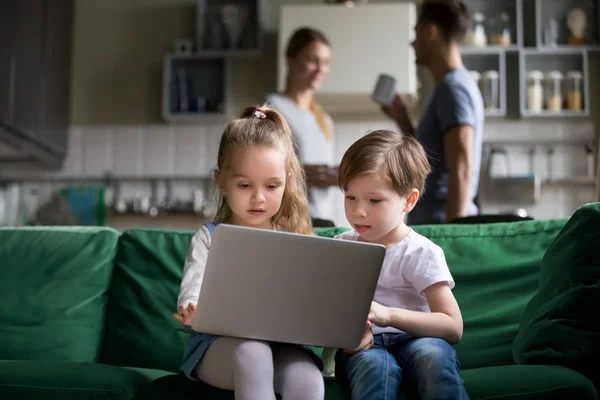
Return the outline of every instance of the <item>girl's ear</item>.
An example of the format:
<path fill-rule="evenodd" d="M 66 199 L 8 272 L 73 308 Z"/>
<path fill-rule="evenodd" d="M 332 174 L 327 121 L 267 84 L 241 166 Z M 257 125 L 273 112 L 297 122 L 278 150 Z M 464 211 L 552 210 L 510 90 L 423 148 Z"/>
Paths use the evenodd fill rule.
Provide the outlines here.
<path fill-rule="evenodd" d="M 406 197 L 406 203 L 403 212 L 407 213 L 411 211 L 415 206 L 416 205 L 420 195 L 419 190 L 415 188 L 410 191 Z"/>
<path fill-rule="evenodd" d="M 224 185 L 222 182 L 222 176 L 219 170 L 215 169 L 213 174 L 214 176 L 214 178 L 221 192 L 225 191 L 224 190 Z"/>

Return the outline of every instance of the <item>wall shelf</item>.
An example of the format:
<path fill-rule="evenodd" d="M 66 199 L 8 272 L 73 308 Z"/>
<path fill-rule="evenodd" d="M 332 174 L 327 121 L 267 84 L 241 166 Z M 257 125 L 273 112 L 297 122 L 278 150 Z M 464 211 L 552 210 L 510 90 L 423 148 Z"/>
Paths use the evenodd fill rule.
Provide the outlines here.
<path fill-rule="evenodd" d="M 514 45 L 509 46 L 488 46 L 484 47 L 462 46 L 461 49 L 461 53 L 464 55 L 481 55 L 496 54 L 506 52 L 514 52 L 518 51 L 521 47 Z"/>
<path fill-rule="evenodd" d="M 465 0 L 472 18 L 475 13 L 482 13 L 485 18 L 483 25 L 488 43 L 488 47 L 474 47 L 469 45 L 468 37 L 461 49 L 464 64 L 467 69 L 482 73 L 485 68 L 499 71 L 500 109 L 496 111 L 486 110 L 486 117 L 506 117 L 551 119 L 560 118 L 585 118 L 590 116 L 589 70 L 588 53 L 600 50 L 600 0 L 510 0 L 506 2 L 494 2 L 486 0 Z M 541 71 L 543 75 L 554 70 L 563 73 L 562 89 L 563 104 L 559 112 L 548 111 L 545 102 L 546 95 L 542 95 L 543 108 L 540 112 L 531 111 L 528 106 L 527 85 L 527 73 L 533 70 Z M 567 23 L 567 15 L 575 7 L 582 8 L 587 18 L 586 39 L 584 45 L 569 43 L 570 30 Z M 568 106 L 568 89 L 567 74 L 571 71 L 579 71 L 583 76 L 581 82 L 581 110 L 571 110 Z M 506 46 L 495 45 L 491 37 L 501 31 L 496 24 L 502 12 L 509 15 L 508 27 L 512 39 L 510 45 Z M 555 45 L 548 45 L 544 38 L 544 32 L 551 18 L 555 18 L 558 24 L 558 35 Z M 543 93 L 546 91 L 545 81 L 542 80 Z"/>
<path fill-rule="evenodd" d="M 593 50 L 600 50 L 600 22 L 599 5 L 597 0 L 535 0 L 534 6 L 535 18 L 535 46 L 541 49 L 554 48 L 554 46 L 561 48 L 573 48 Z M 570 42 L 571 31 L 568 25 L 568 19 L 569 13 L 573 8 L 578 8 L 582 10 L 587 18 L 587 25 L 585 31 L 585 41 L 581 45 L 574 42 Z M 555 45 L 550 38 L 551 36 L 550 22 L 553 18 L 557 23 L 557 36 Z"/>
<path fill-rule="evenodd" d="M 175 53 L 165 55 L 163 62 L 162 119 L 169 123 L 178 124 L 191 124 L 227 121 L 231 116 L 231 97 L 232 93 L 230 73 L 230 59 L 260 57 L 263 53 L 263 10 L 266 0 L 231 0 L 226 3 L 220 0 L 196 0 L 195 33 L 194 53 Z"/>
<path fill-rule="evenodd" d="M 505 50 L 516 50 L 523 45 L 523 34 L 522 30 L 523 24 L 522 9 L 522 0 L 504 0 L 500 1 L 480 0 L 465 0 L 464 2 L 469 10 L 471 17 L 476 13 L 481 13 L 485 19 L 483 23 L 484 30 L 487 37 L 488 48 L 499 48 Z M 497 45 L 496 37 L 501 37 L 505 25 L 510 35 L 510 42 L 507 46 Z M 501 18 L 504 13 L 508 18 L 508 22 L 504 23 Z"/>
<path fill-rule="evenodd" d="M 483 53 L 463 52 L 463 62 L 466 68 L 470 71 L 475 71 L 483 76 L 479 80 L 479 87 L 481 91 L 486 105 L 485 114 L 488 117 L 502 117 L 506 115 L 506 67 L 505 52 L 496 50 Z M 489 89 L 485 89 L 483 75 L 489 71 L 494 71 L 498 73 L 498 77 L 497 86 L 494 93 L 490 94 L 496 99 L 497 104 L 497 108 L 488 108 L 487 106 L 490 102 L 488 95 Z"/>
<path fill-rule="evenodd" d="M 551 185 L 583 185 L 587 186 L 595 185 L 596 181 L 596 177 L 584 176 L 576 176 L 572 177 L 552 178 L 545 179 L 542 184 Z"/>
<path fill-rule="evenodd" d="M 164 57 L 163 76 L 163 95 L 162 114 L 165 121 L 175 123 L 192 123 L 227 118 L 229 112 L 228 63 L 227 58 L 215 56 L 169 54 Z"/>
<path fill-rule="evenodd" d="M 520 110 L 521 116 L 526 117 L 554 118 L 559 117 L 585 117 L 589 116 L 589 95 L 588 56 L 586 50 L 568 49 L 564 49 L 560 50 L 556 49 L 547 50 L 535 49 L 525 49 L 520 52 Z M 559 111 L 554 111 L 548 110 L 545 93 L 543 96 L 543 109 L 540 111 L 531 111 L 528 102 L 527 74 L 533 70 L 542 72 L 544 75 L 552 71 L 557 71 L 563 74 L 564 78 L 562 85 L 562 99 Z M 582 106 L 581 111 L 571 110 L 568 106 L 566 84 L 566 76 L 569 71 L 577 71 L 583 74 L 580 92 Z M 541 82 L 545 92 L 544 82 Z"/>
<path fill-rule="evenodd" d="M 261 18 L 263 5 L 263 0 L 230 0 L 226 2 L 219 0 L 196 0 L 195 43 L 196 51 L 213 53 L 213 55 L 252 56 L 262 56 L 263 44 L 263 24 Z"/>

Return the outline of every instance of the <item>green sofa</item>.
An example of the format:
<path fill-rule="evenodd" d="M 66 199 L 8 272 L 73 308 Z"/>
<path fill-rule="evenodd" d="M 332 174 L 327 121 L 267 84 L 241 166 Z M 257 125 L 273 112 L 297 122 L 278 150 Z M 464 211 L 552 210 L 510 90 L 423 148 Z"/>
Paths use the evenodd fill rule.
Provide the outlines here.
<path fill-rule="evenodd" d="M 107 228 L 28 227 L 0 229 L 0 398 L 5 399 L 77 399 L 112 400 L 163 398 L 216 399 L 233 398 L 232 393 L 180 378 L 177 373 L 187 334 L 176 330 L 171 315 L 175 308 L 183 264 L 193 232 L 157 230 L 132 230 L 121 233 Z M 540 288 L 557 277 L 539 278 L 551 259 L 543 258 L 549 246 L 561 250 L 555 238 L 568 242 L 570 231 L 584 240 L 600 225 L 600 203 L 583 206 L 569 221 L 572 230 L 565 230 L 567 219 L 479 225 L 415 226 L 415 230 L 429 237 L 443 248 L 456 283 L 454 292 L 463 313 L 464 337 L 456 346 L 466 387 L 471 399 L 545 399 L 549 398 L 596 399 L 595 376 L 577 367 L 598 358 L 598 338 L 588 333 L 598 325 L 588 326 L 583 311 L 569 321 L 570 337 L 560 340 L 561 351 L 571 358 L 565 363 L 551 351 L 556 344 L 548 340 L 541 349 L 533 349 L 536 335 L 528 335 L 529 328 L 550 329 L 547 325 L 539 326 L 536 321 L 548 321 L 550 317 L 539 318 L 534 297 L 543 292 Z M 326 380 L 326 399 L 342 399 L 341 390 L 334 380 Z M 568 253 L 579 260 L 576 248 L 568 247 L 561 259 L 563 271 L 569 271 Z M 319 235 L 331 237 L 343 230 L 338 228 L 314 229 Z M 577 339 L 579 323 L 587 336 L 586 350 Z M 587 269 L 587 278 L 600 283 L 600 270 Z M 587 246 L 584 251 L 596 253 L 587 258 L 600 260 L 596 246 Z M 597 287 L 584 299 L 588 302 L 599 299 Z M 560 304 L 578 308 L 586 305 L 569 303 L 569 297 L 562 297 Z M 559 293 L 550 294 L 549 300 L 542 301 L 546 308 Z"/>

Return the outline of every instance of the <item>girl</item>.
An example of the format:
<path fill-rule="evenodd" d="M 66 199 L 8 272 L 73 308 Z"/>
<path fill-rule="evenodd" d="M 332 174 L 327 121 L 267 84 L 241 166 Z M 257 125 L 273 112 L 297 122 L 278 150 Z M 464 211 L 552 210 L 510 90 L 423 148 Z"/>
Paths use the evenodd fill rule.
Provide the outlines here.
<path fill-rule="evenodd" d="M 299 153 L 308 177 L 310 205 L 314 226 L 328 226 L 333 225 L 326 220 L 334 217 L 334 200 L 330 190 L 330 186 L 337 186 L 337 168 L 333 166 L 335 160 L 334 139 L 334 128 L 332 120 L 322 107 L 314 101 L 314 93 L 322 84 L 329 72 L 331 53 L 329 42 L 323 33 L 311 28 L 304 27 L 295 31 L 289 40 L 285 54 L 287 65 L 285 89 L 282 94 L 269 94 L 266 101 L 284 115 L 299 143 Z"/>
<path fill-rule="evenodd" d="M 252 107 L 244 110 L 242 117 L 229 123 L 224 132 L 219 146 L 217 168 L 214 175 L 220 191 L 220 204 L 214 223 L 205 225 L 194 235 L 185 264 L 178 302 L 178 312 L 173 317 L 185 326 L 191 325 L 200 289 L 214 225 L 224 223 L 263 229 L 284 230 L 301 234 L 313 234 L 308 212 L 303 171 L 295 152 L 294 141 L 289 126 L 281 114 L 265 107 L 257 108 Z M 322 366 L 319 358 L 305 347 L 285 344 L 225 337 L 194 332 L 188 341 L 181 367 L 183 374 L 193 380 L 200 380 L 215 387 L 235 391 L 235 399 L 275 399 L 275 391 L 286 399 L 324 399 L 324 384 L 320 370 Z"/>

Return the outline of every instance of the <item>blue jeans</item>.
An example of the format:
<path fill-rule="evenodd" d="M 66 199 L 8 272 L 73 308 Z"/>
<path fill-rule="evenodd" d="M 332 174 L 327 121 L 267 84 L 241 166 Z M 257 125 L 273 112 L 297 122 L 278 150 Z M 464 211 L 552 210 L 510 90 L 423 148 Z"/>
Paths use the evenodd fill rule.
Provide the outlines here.
<path fill-rule="evenodd" d="M 454 349 L 446 340 L 435 338 L 417 338 L 405 333 L 385 333 L 375 335 L 373 348 L 350 356 L 341 351 L 336 354 L 336 375 L 346 390 L 350 392 L 352 400 L 398 399 L 403 378 L 410 393 L 414 393 L 418 399 L 424 400 L 437 399 L 469 399 L 459 374 L 460 366 Z"/>

